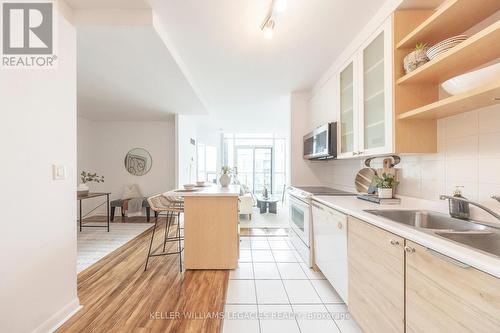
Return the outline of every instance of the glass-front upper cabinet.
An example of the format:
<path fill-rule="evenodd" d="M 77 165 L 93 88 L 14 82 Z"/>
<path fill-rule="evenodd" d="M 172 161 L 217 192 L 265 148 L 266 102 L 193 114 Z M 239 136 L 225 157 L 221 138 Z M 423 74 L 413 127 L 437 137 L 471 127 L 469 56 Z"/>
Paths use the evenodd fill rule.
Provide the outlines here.
<path fill-rule="evenodd" d="M 393 149 L 392 80 L 391 23 L 389 19 L 361 45 L 344 67 L 340 69 L 337 80 L 338 84 L 338 157 L 345 158 L 392 153 Z"/>
<path fill-rule="evenodd" d="M 358 58 L 360 63 L 362 84 L 360 84 L 360 106 L 359 127 L 362 129 L 359 134 L 359 154 L 364 155 L 383 153 L 390 153 L 392 150 L 392 106 L 391 93 L 392 89 L 391 72 L 392 65 L 391 58 L 390 45 L 391 45 L 389 28 L 386 24 L 379 29 L 374 35 L 362 48 Z"/>
<path fill-rule="evenodd" d="M 356 142 L 357 131 L 355 111 L 355 107 L 354 62 L 350 62 L 339 75 L 339 107 L 340 111 L 339 118 L 339 128 L 340 146 L 339 157 L 348 157 L 353 156 L 353 154 L 356 150 Z"/>

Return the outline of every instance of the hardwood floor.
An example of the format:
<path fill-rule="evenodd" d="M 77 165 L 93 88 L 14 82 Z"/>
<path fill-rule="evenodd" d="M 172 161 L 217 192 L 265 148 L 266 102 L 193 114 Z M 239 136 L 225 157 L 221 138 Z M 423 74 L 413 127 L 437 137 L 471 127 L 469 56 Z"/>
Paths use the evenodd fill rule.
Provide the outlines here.
<path fill-rule="evenodd" d="M 189 271 L 179 274 L 178 256 L 164 256 L 151 258 L 146 272 L 144 272 L 144 265 L 151 235 L 149 230 L 144 233 L 82 272 L 78 276 L 78 295 L 83 308 L 56 332 L 173 332 L 200 332 L 213 333 L 222 331 L 222 318 L 213 318 L 215 314 L 223 311 L 229 275 L 229 271 Z M 162 239 L 155 236 L 154 248 L 161 250 Z M 155 235 L 163 236 L 163 221 L 161 228 Z M 170 245 L 174 251 L 177 243 Z"/>

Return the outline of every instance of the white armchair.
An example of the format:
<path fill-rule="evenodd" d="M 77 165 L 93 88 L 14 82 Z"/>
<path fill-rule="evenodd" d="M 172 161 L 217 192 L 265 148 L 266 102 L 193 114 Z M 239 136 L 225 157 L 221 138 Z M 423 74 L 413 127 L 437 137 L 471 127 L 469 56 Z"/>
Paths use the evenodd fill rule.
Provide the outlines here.
<path fill-rule="evenodd" d="M 254 201 L 253 197 L 251 193 L 247 193 L 242 196 L 239 196 L 239 214 L 249 215 L 248 216 L 251 221 L 253 211 Z"/>

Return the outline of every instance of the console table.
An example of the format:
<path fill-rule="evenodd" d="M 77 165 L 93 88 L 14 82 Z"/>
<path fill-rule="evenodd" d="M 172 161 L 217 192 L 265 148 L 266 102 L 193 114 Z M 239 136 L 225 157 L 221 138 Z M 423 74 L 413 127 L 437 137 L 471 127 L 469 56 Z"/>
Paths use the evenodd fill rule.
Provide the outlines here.
<path fill-rule="evenodd" d="M 93 193 L 92 192 L 85 194 L 81 195 L 77 194 L 77 199 L 79 203 L 79 228 L 80 232 L 82 231 L 82 227 L 102 227 L 107 228 L 108 233 L 110 229 L 110 221 L 109 206 L 110 208 L 109 201 L 109 197 L 111 193 L 107 192 L 97 192 Z M 106 204 L 107 212 L 106 214 L 107 218 L 107 224 L 105 225 L 86 225 L 82 226 L 82 201 L 88 199 L 100 197 L 104 197 L 105 196 L 106 197 L 106 201 L 100 204 L 91 210 L 87 215 L 98 208 L 105 204 Z"/>

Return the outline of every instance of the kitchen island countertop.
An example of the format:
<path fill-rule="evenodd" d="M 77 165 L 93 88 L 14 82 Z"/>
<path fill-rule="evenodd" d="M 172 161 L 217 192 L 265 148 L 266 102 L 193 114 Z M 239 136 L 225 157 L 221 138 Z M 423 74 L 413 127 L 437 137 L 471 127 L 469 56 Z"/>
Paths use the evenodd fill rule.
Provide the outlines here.
<path fill-rule="evenodd" d="M 211 185 L 203 187 L 196 187 L 194 191 L 185 191 L 181 189 L 173 190 L 163 193 L 164 196 L 171 197 L 178 197 L 199 196 L 223 196 L 221 197 L 230 196 L 238 196 L 240 192 L 240 185 L 230 185 L 227 187 L 223 187 L 219 185 Z"/>

